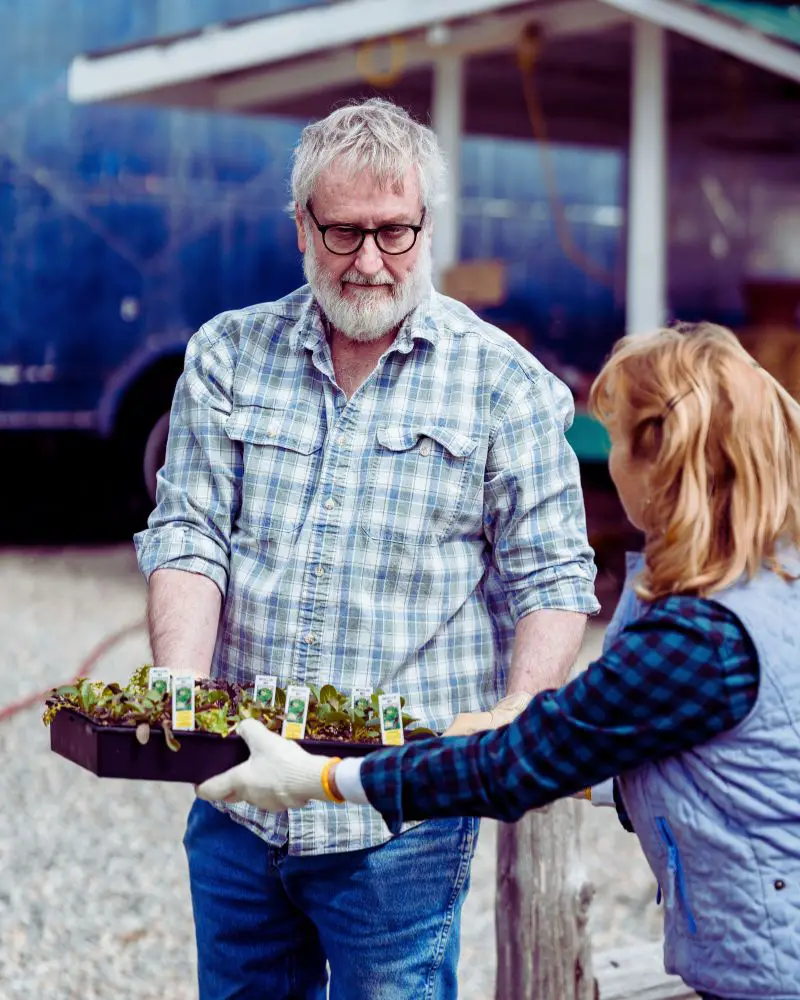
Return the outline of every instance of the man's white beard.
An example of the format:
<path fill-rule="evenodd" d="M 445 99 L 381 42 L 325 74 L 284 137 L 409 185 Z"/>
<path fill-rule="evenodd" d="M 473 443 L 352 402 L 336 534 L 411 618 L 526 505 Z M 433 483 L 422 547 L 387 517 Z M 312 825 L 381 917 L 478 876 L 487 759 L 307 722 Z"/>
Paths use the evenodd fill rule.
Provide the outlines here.
<path fill-rule="evenodd" d="M 404 320 L 429 293 L 432 280 L 432 264 L 429 238 L 423 236 L 416 264 L 401 282 L 396 280 L 385 268 L 376 275 L 368 278 L 352 267 L 339 278 L 334 278 L 318 261 L 313 243 L 309 240 L 303 263 L 305 276 L 323 313 L 331 325 L 349 339 L 363 343 L 373 342 L 400 326 Z M 344 297 L 343 281 L 361 285 L 391 286 L 391 296 L 382 289 L 376 292 L 358 292 L 358 297 Z"/>

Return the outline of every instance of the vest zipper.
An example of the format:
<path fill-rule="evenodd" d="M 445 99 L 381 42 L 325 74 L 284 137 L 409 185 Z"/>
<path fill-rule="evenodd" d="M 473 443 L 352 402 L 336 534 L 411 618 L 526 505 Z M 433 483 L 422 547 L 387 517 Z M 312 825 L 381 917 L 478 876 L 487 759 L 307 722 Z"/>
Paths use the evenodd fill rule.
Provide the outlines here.
<path fill-rule="evenodd" d="M 678 847 L 669 825 L 665 817 L 655 817 L 656 825 L 662 840 L 667 848 L 667 867 L 674 875 L 678 898 L 682 905 L 687 917 L 690 933 L 694 935 L 697 931 L 697 925 L 689 905 L 684 872 Z M 656 902 L 660 902 L 662 894 L 661 886 L 659 882 Z"/>

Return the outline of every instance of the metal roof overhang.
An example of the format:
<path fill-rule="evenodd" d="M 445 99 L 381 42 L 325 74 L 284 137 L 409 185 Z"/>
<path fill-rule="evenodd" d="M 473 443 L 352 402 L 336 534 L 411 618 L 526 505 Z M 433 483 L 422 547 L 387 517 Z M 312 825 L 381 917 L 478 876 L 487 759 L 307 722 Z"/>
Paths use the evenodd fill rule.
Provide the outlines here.
<path fill-rule="evenodd" d="M 800 82 L 800 49 L 688 0 L 410 0 L 394 5 L 382 0 L 340 0 L 237 23 L 211 25 L 193 34 L 153 40 L 121 50 L 76 56 L 69 69 L 69 97 L 76 103 L 117 101 L 252 114 L 274 114 L 306 119 L 324 116 L 334 104 L 380 91 L 423 118 L 430 116 L 433 68 L 443 55 L 455 53 L 467 56 L 465 132 L 530 137 L 531 129 L 514 52 L 523 30 L 536 26 L 544 43 L 537 65 L 537 79 L 551 138 L 566 141 L 624 144 L 628 141 L 630 66 L 630 18 L 641 18 L 675 32 L 671 48 L 670 121 L 673 136 L 717 128 L 721 139 L 800 149 L 800 117 L 796 113 L 796 90 L 784 81 Z M 737 94 L 750 113 L 731 115 L 723 130 L 719 110 L 730 106 Z M 786 101 L 793 101 L 793 115 L 779 113 Z"/>

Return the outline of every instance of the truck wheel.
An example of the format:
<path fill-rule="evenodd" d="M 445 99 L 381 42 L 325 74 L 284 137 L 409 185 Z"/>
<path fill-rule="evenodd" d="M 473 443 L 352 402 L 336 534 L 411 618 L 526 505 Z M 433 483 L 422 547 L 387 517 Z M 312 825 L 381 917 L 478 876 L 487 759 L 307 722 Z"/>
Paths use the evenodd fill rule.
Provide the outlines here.
<path fill-rule="evenodd" d="M 148 434 L 145 445 L 143 456 L 143 469 L 144 481 L 150 500 L 155 503 L 157 479 L 157 474 L 163 465 L 165 460 L 168 434 L 169 430 L 169 411 L 159 417 Z"/>

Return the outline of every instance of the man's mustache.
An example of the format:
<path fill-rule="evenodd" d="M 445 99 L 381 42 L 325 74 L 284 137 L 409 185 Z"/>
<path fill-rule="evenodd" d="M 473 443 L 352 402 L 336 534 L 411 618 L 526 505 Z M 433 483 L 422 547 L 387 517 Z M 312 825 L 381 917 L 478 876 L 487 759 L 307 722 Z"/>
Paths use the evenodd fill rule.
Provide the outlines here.
<path fill-rule="evenodd" d="M 367 286 L 395 285 L 396 281 L 389 275 L 366 276 L 356 271 L 347 271 L 341 277 L 339 282 Z"/>

